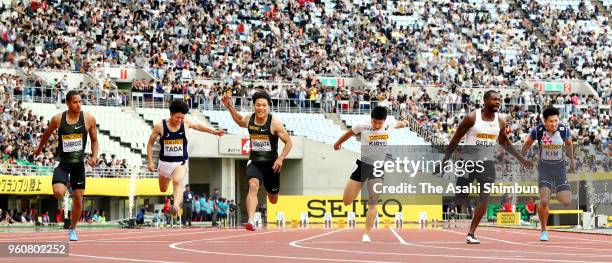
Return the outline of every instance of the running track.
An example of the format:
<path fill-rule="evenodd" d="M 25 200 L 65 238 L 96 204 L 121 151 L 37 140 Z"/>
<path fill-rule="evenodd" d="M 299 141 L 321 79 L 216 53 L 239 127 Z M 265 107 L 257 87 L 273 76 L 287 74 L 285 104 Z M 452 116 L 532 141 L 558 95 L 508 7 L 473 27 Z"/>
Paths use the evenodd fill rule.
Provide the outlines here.
<path fill-rule="evenodd" d="M 300 229 L 269 229 L 252 232 L 239 229 L 183 228 L 179 229 L 122 229 L 80 230 L 79 241 L 70 243 L 70 257 L 46 258 L 14 258 L 0 257 L 0 261 L 39 262 L 241 262 L 426 262 L 578 262 L 612 262 L 612 236 L 554 232 L 550 233 L 550 242 L 538 242 L 539 232 L 530 230 L 501 229 L 497 228 L 479 228 L 476 234 L 483 244 L 477 245 L 467 245 L 464 241 L 466 228 L 432 229 L 375 229 L 372 234 L 373 244 L 360 243 L 361 231 L 353 229 L 339 229 L 327 230 L 318 228 Z M 34 242 L 39 241 L 64 241 L 68 238 L 64 231 L 46 232 L 0 233 L 0 241 Z"/>

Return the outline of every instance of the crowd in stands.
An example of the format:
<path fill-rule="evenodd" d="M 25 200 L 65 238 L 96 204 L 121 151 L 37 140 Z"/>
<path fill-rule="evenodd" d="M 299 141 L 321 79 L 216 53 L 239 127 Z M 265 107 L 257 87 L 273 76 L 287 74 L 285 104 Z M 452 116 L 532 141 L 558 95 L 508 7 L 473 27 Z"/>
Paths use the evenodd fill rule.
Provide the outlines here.
<path fill-rule="evenodd" d="M 12 210 L 8 209 L 4 211 L 0 208 L 0 225 L 13 224 L 36 224 L 37 220 L 40 223 L 46 223 L 50 222 L 48 212 L 39 215 L 37 211 L 33 209 L 27 208 L 29 209 L 23 209 L 19 210 L 15 209 Z M 39 217 L 40 216 L 42 221 L 39 221 Z"/>
<path fill-rule="evenodd" d="M 588 1 L 583 1 L 577 10 L 559 10 L 532 0 L 519 0 L 515 6 L 503 0 L 473 2 L 460 0 L 436 1 L 376 1 L 359 5 L 344 1 L 304 1 L 298 0 L 251 2 L 245 1 L 187 0 L 170 3 L 161 1 L 93 2 L 66 2 L 33 0 L 28 6 L 22 2 L 0 4 L 0 16 L 6 21 L 0 28 L 0 51 L 2 59 L 26 69 L 56 69 L 93 73 L 106 81 L 102 68 L 117 65 L 147 68 L 157 80 L 152 86 L 173 90 L 186 78 L 219 78 L 230 84 L 237 80 L 289 81 L 300 87 L 315 76 L 361 76 L 380 91 L 396 84 L 421 85 L 457 85 L 461 87 L 509 86 L 528 79 L 587 79 L 599 92 L 609 84 L 611 64 L 608 18 Z M 113 91 L 112 82 L 105 87 L 91 87 L 97 90 Z M 553 36 L 548 39 L 538 34 Z M 584 26 L 586 22 L 595 26 Z"/>
<path fill-rule="evenodd" d="M 38 147 L 38 143 L 49 122 L 44 117 L 33 114 L 31 109 L 24 108 L 21 102 L 12 101 L 5 96 L 0 97 L 0 151 L 2 155 L 0 162 L 1 172 L 4 174 L 11 174 L 26 175 L 17 170 L 16 165 L 26 165 L 38 167 L 49 167 L 55 164 L 54 156 L 57 146 L 57 140 L 54 135 L 49 138 L 49 142 L 39 156 L 33 156 L 34 150 Z M 121 159 L 112 154 L 109 160 L 103 152 L 100 156 L 96 167 L 85 166 L 90 170 L 102 170 L 110 168 L 122 171 L 128 167 L 125 159 Z M 86 154 L 85 162 L 90 158 L 90 154 Z"/>

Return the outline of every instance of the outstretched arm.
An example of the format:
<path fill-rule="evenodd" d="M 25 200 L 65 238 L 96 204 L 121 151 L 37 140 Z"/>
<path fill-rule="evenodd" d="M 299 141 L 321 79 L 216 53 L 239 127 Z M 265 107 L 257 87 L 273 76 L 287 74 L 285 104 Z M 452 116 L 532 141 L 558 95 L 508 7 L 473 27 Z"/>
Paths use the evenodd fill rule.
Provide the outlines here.
<path fill-rule="evenodd" d="M 398 121 L 395 127 L 397 129 L 399 129 L 404 128 L 409 126 L 409 125 L 408 121 L 404 120 L 400 121 Z"/>
<path fill-rule="evenodd" d="M 231 101 L 231 97 L 228 95 L 224 95 L 221 100 L 224 105 L 228 110 L 231 114 L 232 118 L 240 127 L 245 128 L 248 126 L 248 121 L 250 117 L 251 116 L 243 116 L 239 113 L 238 113 L 234 107 L 234 106 Z"/>
<path fill-rule="evenodd" d="M 500 130 L 498 138 L 499 144 L 508 152 L 512 155 L 524 166 L 530 168 L 534 165 L 533 164 L 532 162 L 523 158 L 523 154 L 522 156 L 513 146 L 512 143 L 508 138 L 505 131 L 506 129 L 506 123 L 505 119 L 500 116 L 499 118 Z"/>
<path fill-rule="evenodd" d="M 193 123 L 188 121 L 184 121 L 186 127 L 189 128 L 203 132 L 209 133 L 214 135 L 223 136 L 225 132 L 224 130 L 217 130 L 200 123 Z"/>
<path fill-rule="evenodd" d="M 340 150 L 342 146 L 342 144 L 348 140 L 350 138 L 355 135 L 355 134 L 352 129 L 349 129 L 346 133 L 341 136 L 334 145 L 334 149 L 336 150 Z"/>

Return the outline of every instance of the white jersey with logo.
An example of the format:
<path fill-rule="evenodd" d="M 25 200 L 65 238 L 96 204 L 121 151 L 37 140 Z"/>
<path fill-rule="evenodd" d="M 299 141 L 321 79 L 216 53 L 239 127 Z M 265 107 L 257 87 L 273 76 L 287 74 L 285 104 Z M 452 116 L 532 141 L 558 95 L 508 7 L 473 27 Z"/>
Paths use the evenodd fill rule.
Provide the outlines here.
<path fill-rule="evenodd" d="M 391 133 L 397 125 L 397 121 L 392 117 L 387 117 L 380 130 L 374 130 L 372 126 L 371 119 L 362 122 L 355 125 L 351 128 L 356 135 L 358 141 L 360 141 L 362 150 L 361 153 L 363 162 L 369 163 L 375 160 L 385 160 L 388 150 L 386 146 L 389 144 L 391 137 Z"/>
<path fill-rule="evenodd" d="M 466 160 L 471 160 L 475 161 L 480 160 L 493 160 L 496 153 L 497 143 L 498 138 L 501 128 L 499 122 L 499 113 L 494 113 L 494 121 L 486 121 L 482 119 L 482 113 L 481 109 L 476 109 L 475 112 L 476 117 L 474 125 L 468 130 L 465 136 L 463 145 L 468 146 L 463 148 L 459 158 Z"/>

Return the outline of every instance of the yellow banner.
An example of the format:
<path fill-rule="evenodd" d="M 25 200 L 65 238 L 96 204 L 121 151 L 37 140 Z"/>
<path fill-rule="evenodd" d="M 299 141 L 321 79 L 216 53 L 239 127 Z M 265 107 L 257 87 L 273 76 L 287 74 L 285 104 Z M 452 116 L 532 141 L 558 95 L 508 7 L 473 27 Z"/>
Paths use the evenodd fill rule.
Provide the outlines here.
<path fill-rule="evenodd" d="M 0 194 L 27 195 L 53 195 L 52 184 L 52 176 L 8 176 L 2 175 L 0 178 Z M 129 197 L 129 178 L 96 178 L 86 177 L 86 184 L 85 195 L 108 196 Z M 136 179 L 136 196 L 153 196 L 168 195 L 172 194 L 172 185 L 169 185 L 167 192 L 160 192 L 157 178 Z"/>
<path fill-rule="evenodd" d="M 294 220 L 300 220 L 300 216 L 302 212 L 307 212 L 309 222 L 324 222 L 324 216 L 326 212 L 330 212 L 335 223 L 338 222 L 346 221 L 349 212 L 355 212 L 356 222 L 365 222 L 367 207 L 367 200 L 357 200 L 345 207 L 341 196 L 309 196 L 287 195 L 279 197 L 277 204 L 267 203 L 267 218 L 268 222 L 276 222 L 276 217 L 278 212 L 283 212 L 285 215 L 285 221 L 290 222 Z M 406 196 L 397 198 L 389 197 L 385 200 L 381 200 L 378 206 L 379 223 L 393 222 L 395 217 L 396 212 L 401 212 L 403 222 L 418 222 L 422 212 L 426 213 L 427 221 L 442 220 L 443 209 L 442 208 L 442 197 L 431 195 L 414 196 L 410 195 L 407 200 Z"/>
<path fill-rule="evenodd" d="M 514 225 L 518 225 L 520 224 L 519 219 L 520 221 L 520 213 L 518 212 L 498 212 L 497 215 L 497 225 L 503 225 L 507 226 Z"/>

